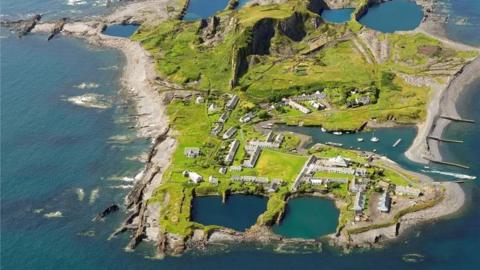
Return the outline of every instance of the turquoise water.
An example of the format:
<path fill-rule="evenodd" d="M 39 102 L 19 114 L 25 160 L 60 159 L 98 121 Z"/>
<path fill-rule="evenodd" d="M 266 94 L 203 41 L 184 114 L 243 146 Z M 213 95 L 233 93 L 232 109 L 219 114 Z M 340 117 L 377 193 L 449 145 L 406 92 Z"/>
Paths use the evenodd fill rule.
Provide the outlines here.
<path fill-rule="evenodd" d="M 285 216 L 280 225 L 276 225 L 273 229 L 275 233 L 288 237 L 309 238 L 318 238 L 327 234 L 334 233 L 338 222 L 339 212 L 334 205 L 333 201 L 325 199 L 313 197 L 303 197 L 290 200 L 287 205 Z"/>
<path fill-rule="evenodd" d="M 206 18 L 212 16 L 216 13 L 223 10 L 227 7 L 229 0 L 191 0 L 186 13 L 184 17 L 185 20 L 196 20 Z"/>
<path fill-rule="evenodd" d="M 420 6 L 417 5 L 414 1 L 408 0 L 393 0 L 370 7 L 367 13 L 360 18 L 359 22 L 364 25 L 372 29 L 388 33 L 399 31 L 413 30 L 419 25 L 423 17 L 423 12 Z"/>
<path fill-rule="evenodd" d="M 451 39 L 475 46 L 480 46 L 480 37 L 479 33 L 480 17 L 480 1 L 476 0 L 439 0 L 437 4 L 438 7 L 435 13 L 439 13 L 449 17 L 445 28 L 447 36 Z"/>
<path fill-rule="evenodd" d="M 216 196 L 194 197 L 192 205 L 192 220 L 205 225 L 219 225 L 237 230 L 238 231 L 243 231 L 255 224 L 257 217 L 266 210 L 266 205 L 267 199 L 263 197 L 243 195 L 230 195 L 225 204 L 223 204 L 220 196 Z"/>
<path fill-rule="evenodd" d="M 133 24 L 114 24 L 116 25 L 111 25 L 106 28 L 103 32 L 103 34 L 112 36 L 123 37 L 127 38 L 133 35 L 135 32 L 139 27 L 139 25 Z"/>
<path fill-rule="evenodd" d="M 125 111 L 121 105 L 104 111 L 75 106 L 65 101 L 67 97 L 93 92 L 109 96 L 114 104 L 123 104 L 123 99 L 117 99 L 118 77 L 124 60 L 119 53 L 111 50 L 89 48 L 84 42 L 62 37 L 47 43 L 45 36 L 29 36 L 18 40 L 2 31 L 1 48 L 1 183 L 0 187 L 1 213 L 0 263 L 2 269 L 67 269 L 72 270 L 95 269 L 232 269 L 367 269 L 386 268 L 393 269 L 476 269 L 480 263 L 478 252 L 480 248 L 480 186 L 479 181 L 464 185 L 468 199 L 467 208 L 453 218 L 439 221 L 416 228 L 407 238 L 384 249 L 343 255 L 326 247 L 322 253 L 310 254 L 279 254 L 272 251 L 241 247 L 225 252 L 203 255 L 187 254 L 179 258 L 167 258 L 161 261 L 144 258 L 154 253 L 151 244 L 143 244 L 134 253 L 127 253 L 122 249 L 128 242 L 127 235 L 108 241 L 108 237 L 122 221 L 124 214 L 120 212 L 110 216 L 103 222 L 91 222 L 92 217 L 105 206 L 113 202 L 121 203 L 127 190 L 113 187 L 132 184 L 127 181 L 120 181 L 112 175 L 132 177 L 141 168 L 141 164 L 125 159 L 146 149 L 146 141 L 135 141 L 130 144 L 109 143 L 109 138 L 120 134 L 129 135 L 131 123 L 118 123 Z M 470 163 L 473 169 L 461 172 L 479 176 L 480 160 L 478 138 L 480 134 L 479 125 L 465 125 L 455 124 L 448 127 L 446 136 L 454 135 L 469 142 L 462 146 L 441 145 L 446 159 Z M 67 1 L 46 1 L 32 0 L 18 1 L 6 0 L 2 4 L 2 13 L 12 17 L 34 11 L 41 6 L 43 10 L 62 8 L 49 14 L 66 14 L 71 7 L 64 5 Z M 463 116 L 480 120 L 480 83 L 478 82 L 460 97 L 460 111 Z M 418 253 L 424 256 L 423 262 L 406 263 L 401 258 L 407 253 Z M 73 87 L 84 82 L 97 82 L 99 88 L 81 89 Z M 44 218 L 42 214 L 58 210 L 63 212 L 63 218 Z M 85 200 L 79 201 L 75 191 L 79 187 L 85 191 Z M 100 197 L 90 204 L 90 196 L 98 188 Z M 39 215 L 33 212 L 38 208 L 45 209 Z"/>
<path fill-rule="evenodd" d="M 346 8 L 344 9 L 335 9 L 325 10 L 321 13 L 321 17 L 326 21 L 332 23 L 343 23 L 348 21 L 351 19 L 351 15 L 354 10 L 353 8 Z"/>
<path fill-rule="evenodd" d="M 408 149 L 416 136 L 416 128 L 412 126 L 399 127 L 393 128 L 381 128 L 370 131 L 363 131 L 363 132 L 339 135 L 335 135 L 331 133 L 325 133 L 321 131 L 321 128 L 317 127 L 278 126 L 278 130 L 290 131 L 304 134 L 312 137 L 312 142 L 306 147 L 309 147 L 317 143 L 325 143 L 330 142 L 342 144 L 342 148 L 366 151 L 371 151 L 376 150 L 376 153 L 386 156 L 409 169 L 415 170 L 419 170 L 423 168 L 423 166 L 409 161 L 404 154 Z M 381 140 L 376 143 L 369 141 L 373 136 L 377 137 Z M 402 141 L 395 147 L 392 145 L 399 139 Z M 357 138 L 364 138 L 363 142 L 358 142 Z"/>

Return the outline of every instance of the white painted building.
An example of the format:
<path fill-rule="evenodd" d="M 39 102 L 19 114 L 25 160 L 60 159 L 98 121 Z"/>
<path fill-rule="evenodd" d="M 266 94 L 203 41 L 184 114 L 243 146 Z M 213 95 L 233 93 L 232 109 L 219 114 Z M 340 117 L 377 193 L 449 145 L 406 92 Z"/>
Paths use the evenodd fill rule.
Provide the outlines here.
<path fill-rule="evenodd" d="M 228 101 L 226 106 L 228 110 L 233 110 L 237 104 L 239 100 L 239 97 L 237 95 L 233 95 L 229 101 Z"/>
<path fill-rule="evenodd" d="M 230 143 L 230 147 L 228 153 L 225 157 L 225 163 L 226 165 L 230 165 L 233 161 L 240 144 L 241 143 L 237 140 L 235 140 Z"/>
<path fill-rule="evenodd" d="M 290 99 L 288 101 L 287 99 L 287 104 L 291 107 L 300 111 L 305 114 L 309 114 L 311 112 L 310 109 L 309 109 L 302 105 Z"/>
<path fill-rule="evenodd" d="M 237 128 L 235 127 L 231 127 L 223 134 L 222 138 L 225 139 L 229 139 L 233 137 L 236 133 L 237 132 Z"/>

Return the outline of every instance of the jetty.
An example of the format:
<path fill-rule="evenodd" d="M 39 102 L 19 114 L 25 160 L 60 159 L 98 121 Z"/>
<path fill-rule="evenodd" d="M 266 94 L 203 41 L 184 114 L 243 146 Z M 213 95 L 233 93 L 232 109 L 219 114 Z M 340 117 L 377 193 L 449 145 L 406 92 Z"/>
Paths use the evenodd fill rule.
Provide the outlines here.
<path fill-rule="evenodd" d="M 475 123 L 475 120 L 468 119 L 464 119 L 460 117 L 456 117 L 445 115 L 440 115 L 440 119 L 441 118 L 457 122 L 474 123 Z"/>
<path fill-rule="evenodd" d="M 436 140 L 441 142 L 456 143 L 463 143 L 465 142 L 461 140 L 447 139 L 434 136 L 427 136 L 428 139 Z"/>
<path fill-rule="evenodd" d="M 401 138 L 397 139 L 397 140 L 393 145 L 393 147 L 395 147 L 399 145 L 401 143 L 402 139 Z"/>
<path fill-rule="evenodd" d="M 427 157 L 424 156 L 423 158 L 433 163 L 441 164 L 446 165 L 457 167 L 465 169 L 470 169 L 470 167 L 468 166 L 456 163 L 443 161 L 439 160 L 437 160 Z"/>

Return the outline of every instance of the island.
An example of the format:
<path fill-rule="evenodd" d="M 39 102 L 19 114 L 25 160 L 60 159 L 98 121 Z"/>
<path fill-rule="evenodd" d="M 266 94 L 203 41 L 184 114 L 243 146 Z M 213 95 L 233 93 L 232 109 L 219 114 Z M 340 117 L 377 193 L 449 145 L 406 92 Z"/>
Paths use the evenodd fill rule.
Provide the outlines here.
<path fill-rule="evenodd" d="M 412 31 L 385 33 L 364 27 L 359 21 L 372 5 L 385 1 L 379 0 L 254 0 L 238 9 L 236 0 L 232 0 L 225 9 L 206 19 L 183 20 L 189 0 L 168 0 L 154 7 L 148 1 L 128 5 L 103 18 L 81 21 L 40 22 L 38 17 L 22 24 L 24 31 L 44 32 L 70 35 L 83 38 L 96 45 L 113 47 L 122 50 L 128 59 L 124 73 L 125 88 L 137 98 L 139 135 L 153 139 L 144 169 L 135 179 L 135 186 L 125 200 L 129 215 L 112 237 L 126 231 L 133 233 L 127 249 L 132 250 L 143 240 L 154 241 L 159 257 L 181 254 L 187 250 L 199 250 L 220 244 L 251 243 L 265 245 L 298 245 L 315 249 L 323 242 L 348 250 L 359 247 L 376 247 L 397 237 L 416 224 L 454 213 L 462 207 L 465 195 L 457 183 L 437 182 L 429 177 L 402 168 L 394 162 L 375 153 L 342 148 L 334 144 L 318 144 L 308 147 L 304 136 L 276 128 L 281 125 L 315 126 L 336 134 L 359 132 L 365 129 L 403 125 L 419 125 L 419 134 L 409 153 L 409 159 L 422 162 L 441 159 L 429 146 L 430 131 L 438 114 L 439 100 L 470 65 L 478 65 L 479 50 L 436 37 L 427 29 L 430 0 L 416 1 L 424 7 L 425 18 L 420 27 Z M 275 234 L 271 228 L 282 221 L 288 201 L 299 196 L 317 196 L 334 201 L 340 213 L 336 232 L 318 239 L 292 239 Z M 220 196 L 224 202 L 234 193 L 268 197 L 267 207 L 252 227 L 242 232 L 216 225 L 204 225 L 191 220 L 191 206 L 194 198 L 202 196 Z M 107 25 L 137 23 L 141 25 L 130 39 L 108 36 L 102 33 Z M 327 23 L 321 16 L 323 9 L 354 8 L 350 18 L 346 23 Z"/>

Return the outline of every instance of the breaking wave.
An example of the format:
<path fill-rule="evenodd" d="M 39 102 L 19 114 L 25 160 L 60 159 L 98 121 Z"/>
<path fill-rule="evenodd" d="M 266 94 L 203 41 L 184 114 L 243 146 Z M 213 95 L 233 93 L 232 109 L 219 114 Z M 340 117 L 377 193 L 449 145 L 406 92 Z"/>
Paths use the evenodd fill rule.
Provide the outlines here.
<path fill-rule="evenodd" d="M 74 86 L 75 88 L 82 89 L 89 89 L 98 88 L 99 86 L 99 84 L 94 82 L 83 82 L 79 84 Z"/>
<path fill-rule="evenodd" d="M 447 172 L 435 170 L 420 170 L 423 172 L 427 173 L 431 173 L 443 175 L 450 176 L 461 179 L 465 179 L 474 180 L 478 177 L 474 176 L 472 176 L 464 174 L 455 173 L 451 172 Z"/>

